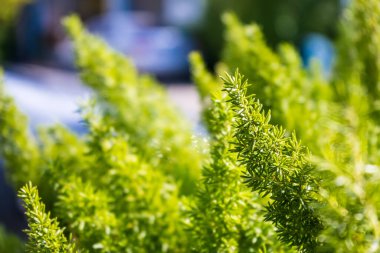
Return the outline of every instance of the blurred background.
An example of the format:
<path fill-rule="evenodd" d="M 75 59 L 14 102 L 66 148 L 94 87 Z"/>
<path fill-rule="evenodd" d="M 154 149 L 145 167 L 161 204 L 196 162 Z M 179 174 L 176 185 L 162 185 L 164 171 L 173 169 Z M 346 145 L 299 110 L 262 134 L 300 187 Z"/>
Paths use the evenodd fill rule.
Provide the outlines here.
<path fill-rule="evenodd" d="M 243 22 L 256 22 L 262 27 L 268 43 L 274 48 L 282 41 L 291 42 L 300 50 L 305 66 L 314 58 L 319 59 L 327 76 L 333 62 L 334 51 L 332 42 L 337 32 L 337 21 L 342 10 L 349 0 L 183 0 L 1 0 L 0 9 L 0 61 L 5 70 L 5 87 L 7 92 L 15 98 L 22 111 L 29 115 L 32 129 L 37 125 L 61 122 L 77 132 L 85 131 L 79 123 L 79 118 L 75 112 L 78 100 L 92 92 L 82 86 L 75 72 L 70 44 L 61 26 L 61 18 L 75 12 L 81 17 L 89 30 L 105 39 L 111 46 L 132 58 L 140 71 L 150 73 L 167 85 L 171 98 L 196 126 L 198 122 L 199 106 L 196 93 L 189 77 L 188 53 L 193 50 L 201 50 L 210 69 L 218 60 L 223 46 L 223 26 L 221 22 L 221 14 L 226 11 L 234 11 Z M 14 193 L 4 182 L 4 175 L 0 168 L 0 222 L 5 224 L 7 228 L 16 232 L 26 225 L 15 201 Z"/>
<path fill-rule="evenodd" d="M 275 48 L 279 42 L 286 41 L 290 42 L 301 48 L 311 36 L 320 36 L 328 41 L 334 38 L 337 30 L 336 22 L 343 7 L 347 1 L 341 0 L 238 0 L 234 1 L 222 0 L 67 0 L 3 0 L 0 12 L 0 45 L 1 59 L 12 62 L 31 63 L 45 66 L 72 69 L 72 56 L 68 53 L 70 48 L 61 25 L 61 18 L 71 13 L 79 14 L 90 30 L 101 36 L 112 46 L 133 58 L 136 64 L 141 71 L 153 73 L 159 77 L 170 81 L 174 79 L 185 80 L 188 75 L 188 67 L 187 56 L 188 52 L 195 49 L 200 49 L 211 67 L 218 59 L 223 43 L 223 28 L 220 18 L 221 14 L 226 11 L 234 11 L 243 22 L 258 22 L 262 28 L 268 43 Z"/>

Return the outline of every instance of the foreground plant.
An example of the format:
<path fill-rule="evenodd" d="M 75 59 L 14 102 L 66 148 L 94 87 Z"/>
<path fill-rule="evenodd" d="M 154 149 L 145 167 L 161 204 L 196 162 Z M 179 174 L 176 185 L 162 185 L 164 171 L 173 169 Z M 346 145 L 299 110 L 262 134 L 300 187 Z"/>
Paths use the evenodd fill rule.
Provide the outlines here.
<path fill-rule="evenodd" d="M 325 80 L 319 73 L 318 68 L 307 70 L 303 69 L 299 57 L 289 45 L 281 45 L 277 52 L 267 46 L 259 28 L 254 25 L 243 26 L 232 14 L 225 15 L 224 20 L 227 26 L 226 38 L 227 42 L 224 53 L 224 68 L 231 70 L 238 68 L 254 84 L 248 88 L 247 93 L 259 98 L 265 110 L 271 110 L 271 122 L 286 127 L 285 136 L 291 136 L 292 131 L 296 131 L 298 136 L 311 151 L 311 163 L 320 180 L 318 197 L 324 204 L 318 208 L 321 218 L 328 224 L 317 239 L 320 251 L 349 252 L 372 252 L 378 251 L 378 216 L 377 212 L 380 208 L 377 196 L 373 194 L 378 185 L 376 181 L 380 174 L 379 165 L 379 136 L 377 96 L 375 92 L 369 91 L 377 85 L 366 80 L 377 80 L 376 68 L 377 62 L 376 43 L 362 50 L 358 43 L 365 38 L 376 38 L 380 24 L 375 17 L 378 10 L 377 1 L 356 1 L 348 10 L 342 29 L 348 31 L 339 42 L 338 63 L 331 81 Z M 194 80 L 209 93 L 202 97 L 210 96 L 214 91 L 210 85 L 205 85 L 206 81 L 211 79 L 215 83 L 219 83 L 218 77 L 212 78 L 202 66 L 201 59 L 192 60 Z M 367 29 L 360 29 L 354 24 L 362 24 Z M 366 12 L 370 13 L 371 19 L 362 14 Z M 210 105 L 205 104 L 205 115 Z M 376 39 L 370 39 L 371 44 Z M 248 147 L 247 152 L 254 147 Z M 251 164 L 257 161 L 253 158 Z"/>
<path fill-rule="evenodd" d="M 275 235 L 274 227 L 264 221 L 262 202 L 257 194 L 252 194 L 250 190 L 244 185 L 241 179 L 242 169 L 238 164 L 236 155 L 229 151 L 232 147 L 233 135 L 233 115 L 224 96 L 219 98 L 214 98 L 211 103 L 207 121 L 212 130 L 210 153 L 211 157 L 209 162 L 204 167 L 202 173 L 203 177 L 198 189 L 198 193 L 189 213 L 190 219 L 188 228 L 191 233 L 194 251 L 199 252 L 263 252 L 267 251 L 274 252 L 283 252 L 291 250 L 280 245 Z"/>
<path fill-rule="evenodd" d="M 56 218 L 51 218 L 50 213 L 46 213 L 45 206 L 41 201 L 37 189 L 31 185 L 33 184 L 29 184 L 20 189 L 19 196 L 24 202 L 29 227 L 26 231 L 28 235 L 28 242 L 26 246 L 26 251 L 31 252 L 37 252 L 41 253 L 46 252 L 46 253 L 75 252 L 75 245 L 68 241 L 64 234 L 64 230 L 60 228 Z"/>
<path fill-rule="evenodd" d="M 313 174 L 315 168 L 308 160 L 308 150 L 299 143 L 294 134 L 289 137 L 283 129 L 270 124 L 270 113 L 264 114 L 261 104 L 251 96 L 247 95 L 248 83 L 237 71 L 234 76 L 227 76 L 225 80 L 225 90 L 230 97 L 229 101 L 234 114 L 234 143 L 232 151 L 237 153 L 239 163 L 245 167 L 246 171 L 244 176 L 246 184 L 264 197 L 269 196 L 270 200 L 266 206 L 265 218 L 276 226 L 279 237 L 283 242 L 295 247 L 304 252 L 313 252 L 318 245 L 317 239 L 323 228 L 321 218 L 315 210 L 319 202 L 317 197 L 318 185 L 318 180 Z"/>

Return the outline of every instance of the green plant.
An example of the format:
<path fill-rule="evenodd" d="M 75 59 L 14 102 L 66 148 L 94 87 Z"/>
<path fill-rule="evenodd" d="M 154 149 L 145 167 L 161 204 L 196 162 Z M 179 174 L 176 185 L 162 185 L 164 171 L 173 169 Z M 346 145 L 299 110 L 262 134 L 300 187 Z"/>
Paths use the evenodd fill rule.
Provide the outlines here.
<path fill-rule="evenodd" d="M 0 157 L 3 159 L 5 167 L 13 169 L 8 174 L 11 178 L 16 188 L 18 188 L 25 184 L 29 180 L 38 181 L 39 173 L 36 168 L 38 163 L 39 157 L 38 148 L 35 140 L 29 131 L 26 118 L 23 114 L 19 112 L 12 98 L 6 95 L 3 86 L 2 73 L 1 71 L 0 88 L 0 141 L 1 145 L 0 152 Z"/>
<path fill-rule="evenodd" d="M 24 252 L 24 243 L 16 236 L 6 231 L 6 229 L 1 226 L 0 227 L 0 252 L 5 252 L 20 253 Z"/>
<path fill-rule="evenodd" d="M 375 0 L 355 2 L 347 12 L 358 14 L 349 16 L 343 25 L 360 24 L 367 28 L 362 31 L 352 30 L 339 41 L 340 52 L 356 52 L 338 55 L 337 66 L 331 80 L 324 80 L 316 63 L 311 70 L 303 69 L 299 56 L 292 46 L 283 43 L 276 52 L 268 47 L 258 25 L 244 25 L 230 13 L 223 18 L 227 28 L 223 62 L 217 66 L 217 77 L 207 71 L 200 54 L 194 53 L 190 56 L 193 78 L 198 87 L 203 107 L 203 119 L 210 136 L 204 143 L 194 135 L 186 122 L 168 101 L 164 90 L 151 78 L 139 75 L 129 60 L 111 49 L 102 41 L 85 31 L 76 16 L 67 18 L 64 24 L 73 40 L 77 63 L 83 82 L 94 90 L 94 98 L 81 105 L 79 111 L 88 130 L 84 136 L 78 136 L 60 126 L 39 129 L 35 135 L 30 134 L 25 117 L 17 109 L 12 99 L 0 90 L 0 156 L 6 168 L 8 177 L 16 187 L 27 184 L 18 193 L 23 200 L 29 225 L 26 248 L 28 252 L 327 252 L 378 252 L 380 237 L 379 221 L 380 199 L 378 193 L 380 174 L 380 128 L 377 116 L 377 72 L 376 42 L 362 49 L 363 38 L 377 38 L 379 23 L 376 14 L 368 22 L 362 10 L 379 12 Z M 8 246 L 16 252 L 22 250 L 22 244 L 2 230 L 0 234 L 0 250 Z M 355 59 L 353 66 L 343 66 L 346 59 Z M 223 71 L 236 73 L 231 76 Z"/>
<path fill-rule="evenodd" d="M 96 90 L 99 103 L 102 103 L 108 121 L 119 131 L 121 130 L 128 134 L 128 140 L 137 150 L 143 159 L 175 177 L 181 184 L 181 192 L 188 194 L 194 189 L 194 182 L 199 177 L 202 157 L 202 153 L 197 150 L 194 144 L 202 141 L 197 141 L 188 124 L 173 107 L 171 103 L 165 102 L 169 99 L 163 89 L 151 78 L 147 76 L 139 76 L 134 66 L 130 61 L 106 46 L 102 41 L 84 31 L 78 19 L 72 16 L 64 22 L 74 42 L 77 65 L 80 70 L 83 82 Z"/>
<path fill-rule="evenodd" d="M 56 219 L 50 217 L 50 213 L 46 213 L 44 204 L 40 200 L 37 189 L 30 184 L 22 187 L 19 193 L 19 197 L 24 201 L 28 220 L 29 227 L 26 232 L 28 233 L 28 242 L 25 249 L 29 252 L 40 252 L 38 253 L 47 252 L 45 253 L 52 252 L 56 253 L 63 252 L 74 252 L 74 245 L 67 240 L 64 234 L 64 230 L 59 227 L 59 224 Z"/>
<path fill-rule="evenodd" d="M 198 186 L 198 193 L 189 211 L 190 217 L 188 230 L 191 231 L 191 236 L 193 243 L 193 251 L 198 252 L 264 252 L 268 251 L 275 252 L 281 252 L 290 251 L 286 247 L 282 247 L 276 239 L 274 229 L 269 223 L 265 223 L 263 213 L 262 205 L 267 199 L 260 200 L 257 194 L 252 195 L 248 188 L 243 185 L 241 178 L 242 168 L 237 164 L 237 156 L 230 152 L 232 145 L 230 142 L 234 140 L 233 133 L 233 115 L 229 105 L 227 104 L 225 96 L 209 101 L 212 103 L 207 120 L 209 126 L 212 126 L 210 155 L 211 155 L 210 161 L 205 165 L 202 172 L 203 176 L 201 185 Z"/>
<path fill-rule="evenodd" d="M 377 251 L 378 232 L 377 197 L 373 193 L 377 187 L 376 181 L 379 174 L 378 150 L 379 146 L 379 130 L 377 112 L 377 96 L 368 85 L 377 86 L 367 81 L 377 79 L 376 71 L 365 70 L 363 66 L 374 69 L 377 64 L 376 49 L 375 43 L 362 51 L 356 41 L 363 41 L 366 37 L 376 38 L 380 24 L 377 19 L 378 5 L 373 1 L 362 2 L 357 1 L 346 12 L 360 14 L 348 16 L 342 25 L 344 30 L 349 30 L 339 42 L 340 52 L 332 81 L 322 79 L 317 66 L 308 71 L 303 69 L 298 56 L 289 45 L 280 45 L 278 54 L 267 46 L 259 28 L 254 25 L 243 26 L 233 15 L 228 14 L 223 17 L 227 27 L 226 38 L 227 42 L 223 55 L 224 68 L 231 70 L 238 68 L 254 84 L 247 90 L 248 94 L 254 94 L 263 104 L 265 110 L 271 110 L 272 122 L 288 128 L 287 137 L 294 129 L 301 140 L 312 152 L 311 163 L 318 168 L 314 171 L 323 179 L 319 185 L 319 198 L 324 204 L 318 208 L 322 218 L 328 225 L 317 240 L 321 243 L 317 250 L 340 252 L 351 252 L 353 247 L 359 252 Z M 207 91 L 205 83 L 207 72 L 203 71 L 193 71 L 194 80 Z M 201 69 L 203 64 L 193 60 L 193 70 Z M 365 24 L 366 29 L 360 29 L 351 23 Z M 363 15 L 365 11 L 371 13 L 369 18 Z M 206 104 L 205 113 L 209 110 Z M 350 66 L 347 62 L 354 62 Z"/>
<path fill-rule="evenodd" d="M 281 128 L 269 124 L 270 118 L 270 113 L 262 112 L 262 105 L 247 94 L 248 83 L 237 73 L 233 76 L 228 76 L 225 80 L 225 89 L 229 96 L 235 120 L 234 125 L 234 145 L 232 151 L 238 153 L 238 161 L 246 168 L 245 181 L 252 189 L 264 196 L 269 196 L 271 201 L 266 206 L 265 219 L 275 224 L 280 239 L 287 244 L 297 247 L 302 252 L 313 252 L 318 245 L 317 238 L 323 228 L 321 218 L 315 211 L 318 201 L 317 193 L 318 189 L 318 180 L 313 174 L 314 167 L 308 160 L 308 151 L 297 140 L 294 133 L 290 137 L 285 135 L 286 131 Z"/>

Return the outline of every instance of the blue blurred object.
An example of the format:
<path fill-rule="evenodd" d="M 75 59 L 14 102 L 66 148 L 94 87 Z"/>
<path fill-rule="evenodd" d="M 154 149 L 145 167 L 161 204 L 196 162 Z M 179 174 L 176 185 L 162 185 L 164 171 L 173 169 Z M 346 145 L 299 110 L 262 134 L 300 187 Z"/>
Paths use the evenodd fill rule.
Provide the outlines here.
<path fill-rule="evenodd" d="M 20 204 L 18 203 L 16 198 L 16 194 L 12 188 L 8 185 L 5 179 L 5 175 L 1 161 L 0 162 L 0 224 L 2 225 L 9 231 L 20 236 L 20 237 L 25 238 L 25 234 L 21 233 L 23 229 L 27 228 L 26 218 Z"/>
<path fill-rule="evenodd" d="M 88 24 L 90 31 L 104 38 L 110 46 L 132 58 L 137 67 L 140 71 L 152 73 L 159 76 L 176 76 L 188 73 L 188 55 L 194 48 L 194 44 L 189 36 L 179 29 L 173 26 L 153 26 L 144 24 L 144 21 L 149 24 L 149 14 L 145 13 L 138 13 L 118 12 L 112 11 L 102 16 L 92 20 Z"/>
<path fill-rule="evenodd" d="M 163 18 L 166 24 L 172 25 L 178 27 L 190 28 L 201 24 L 201 21 L 204 16 L 205 11 L 207 3 L 207 0 L 163 0 Z"/>
<path fill-rule="evenodd" d="M 29 60 L 41 57 L 44 45 L 42 40 L 43 34 L 43 26 L 44 8 L 40 1 L 38 1 L 34 3 L 28 3 L 22 10 L 19 16 L 18 21 L 18 27 L 16 30 L 18 53 L 17 51 L 17 58 L 21 60 Z"/>
<path fill-rule="evenodd" d="M 310 34 L 306 36 L 301 45 L 301 53 L 302 59 L 306 68 L 310 68 L 313 61 L 317 60 L 320 63 L 325 77 L 330 77 L 333 65 L 335 52 L 334 47 L 331 41 L 326 37 L 320 34 Z"/>

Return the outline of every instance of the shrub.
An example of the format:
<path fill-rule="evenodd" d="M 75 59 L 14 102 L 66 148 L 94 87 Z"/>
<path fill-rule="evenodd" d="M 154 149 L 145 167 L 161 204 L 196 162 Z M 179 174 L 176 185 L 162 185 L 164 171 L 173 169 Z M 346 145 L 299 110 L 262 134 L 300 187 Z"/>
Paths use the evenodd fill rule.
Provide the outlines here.
<path fill-rule="evenodd" d="M 378 118 L 377 73 L 376 40 L 380 24 L 373 14 L 369 22 L 363 13 L 372 11 L 380 15 L 376 0 L 354 2 L 343 24 L 345 30 L 338 44 L 340 51 L 333 77 L 329 80 L 323 79 L 317 64 L 310 70 L 303 69 L 298 54 L 289 44 L 280 45 L 278 52 L 268 48 L 260 29 L 255 25 L 244 25 L 230 13 L 223 16 L 226 27 L 226 44 L 218 71 L 236 72 L 215 76 L 207 71 L 199 53 L 190 55 L 193 78 L 198 88 L 204 109 L 203 119 L 210 136 L 205 143 L 193 134 L 187 123 L 168 101 L 165 92 L 152 78 L 139 75 L 129 60 L 112 50 L 103 42 L 85 31 L 76 17 L 66 19 L 65 24 L 73 41 L 78 66 L 83 82 L 95 91 L 94 97 L 80 107 L 79 111 L 89 131 L 83 136 L 77 136 L 61 126 L 40 129 L 36 137 L 29 133 L 25 117 L 18 111 L 12 99 L 0 91 L 0 152 L 10 179 L 16 187 L 23 186 L 18 195 L 23 199 L 29 224 L 26 248 L 28 252 L 347 252 L 379 252 L 379 220 L 380 200 L 378 195 L 380 168 L 380 130 Z M 0 230 L 0 250 L 7 242 L 15 252 L 22 250 L 22 244 Z M 362 46 L 362 38 L 372 38 L 367 48 Z M 367 29 L 359 31 L 351 28 L 359 24 Z M 355 63 L 349 66 L 343 65 L 348 59 Z"/>

